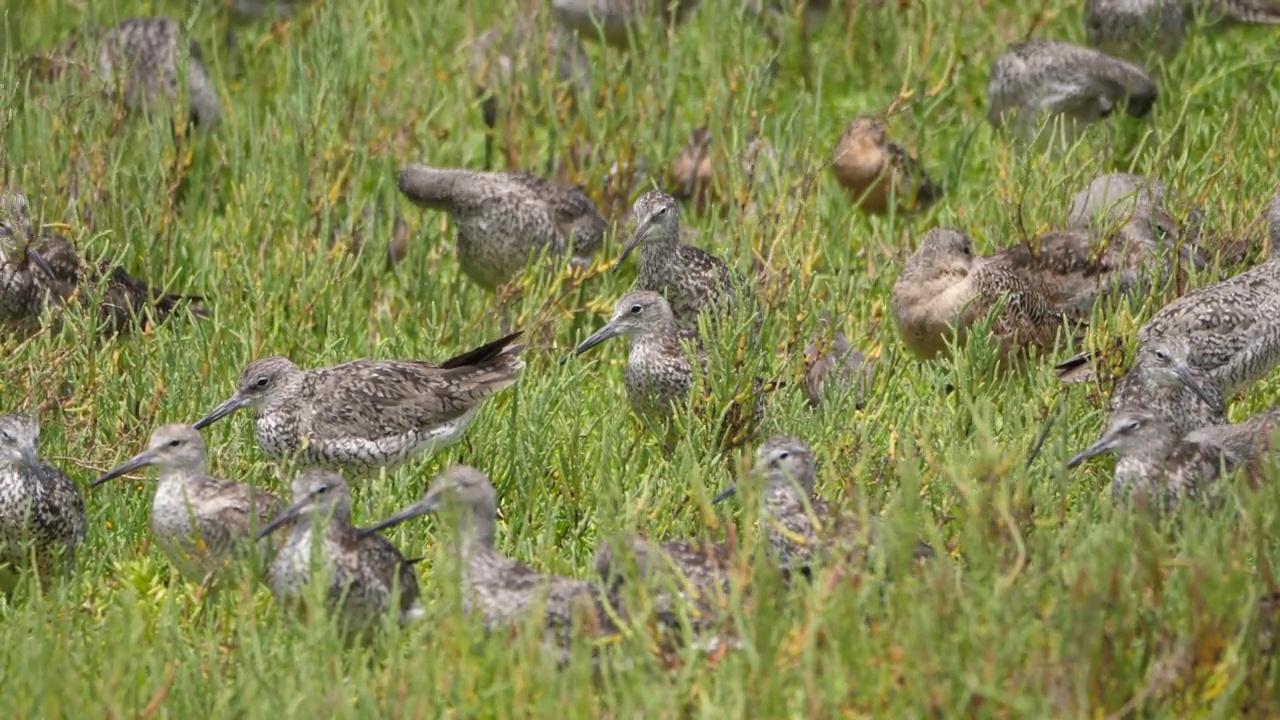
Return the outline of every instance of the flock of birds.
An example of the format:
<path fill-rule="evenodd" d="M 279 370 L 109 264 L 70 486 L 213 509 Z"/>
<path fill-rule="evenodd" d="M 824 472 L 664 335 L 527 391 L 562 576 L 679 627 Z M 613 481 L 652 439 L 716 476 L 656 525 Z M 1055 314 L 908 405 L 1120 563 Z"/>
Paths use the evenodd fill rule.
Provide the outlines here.
<path fill-rule="evenodd" d="M 524 367 L 516 332 L 442 362 L 363 360 L 306 370 L 285 357 L 260 358 L 246 366 L 232 395 L 193 425 L 166 425 L 155 431 L 146 449 L 96 480 L 94 486 L 150 465 L 158 474 L 150 525 L 158 545 L 185 578 L 206 583 L 261 552 L 267 583 L 282 606 L 303 605 L 314 575 L 324 579 L 328 607 L 354 637 L 366 634 L 391 612 L 403 623 L 423 614 L 414 565 L 379 531 L 428 513 L 440 514 L 460 565 L 465 607 L 492 629 L 541 614 L 547 642 L 563 652 L 582 629 L 613 635 L 633 615 L 622 598 L 623 578 L 677 579 L 653 609 L 663 627 L 702 630 L 720 627 L 714 600 L 730 586 L 740 550 L 726 541 L 609 538 L 597 550 L 598 583 L 542 574 L 499 553 L 494 545 L 498 499 L 490 479 L 479 469 L 457 465 L 438 474 L 422 500 L 368 529 L 352 527 L 346 474 L 364 474 L 430 454 L 460 440 L 486 400 L 517 382 Z M 949 227 L 929 229 L 893 287 L 892 308 L 906 350 L 921 358 L 939 357 L 983 326 L 1010 367 L 1078 341 L 1097 302 L 1167 284 L 1183 261 L 1207 268 L 1215 262 L 1195 227 L 1175 222 L 1158 179 L 1112 173 L 1095 179 L 1074 199 L 1067 226 L 988 257 L 976 257 L 970 237 Z M 1101 452 L 1117 454 L 1113 493 L 1143 497 L 1160 508 L 1205 490 L 1224 469 L 1262 458 L 1280 410 L 1227 425 L 1225 401 L 1280 363 L 1280 261 L 1270 261 L 1170 302 L 1138 331 L 1136 360 L 1112 393 L 1112 414 L 1100 439 L 1069 462 L 1072 467 Z M 703 334 L 717 332 L 730 311 L 761 317 L 728 262 L 683 240 L 680 198 L 702 206 L 711 175 L 706 128 L 691 133 L 691 150 L 676 162 L 674 195 L 653 189 L 640 195 L 631 210 L 635 226 L 614 267 L 638 255 L 636 287 L 618 300 L 609 322 L 574 348 L 574 356 L 617 336 L 630 344 L 624 387 L 634 413 L 654 432 L 669 426 L 694 387 Z M 1132 59 L 1177 51 L 1195 13 L 1245 22 L 1280 22 L 1280 9 L 1254 0 L 1088 0 L 1088 48 L 1039 39 L 1013 45 L 992 67 L 988 118 L 1025 143 L 1062 131 L 1073 137 L 1122 106 L 1135 118 L 1147 114 L 1158 97 L 1154 81 Z M 586 192 L 532 174 L 412 165 L 401 171 L 398 187 L 412 203 L 450 216 L 460 270 L 479 286 L 493 292 L 547 257 L 588 263 L 610 227 Z M 110 264 L 90 265 L 67 239 L 34 221 L 26 194 L 11 186 L 0 192 L 0 323 L 19 332 L 47 326 L 73 307 L 97 313 L 100 327 L 117 334 L 180 311 L 203 314 L 202 298 L 162 293 Z M 221 106 L 194 42 L 185 42 L 176 21 L 149 17 L 79 34 L 48 55 L 31 59 L 32 83 L 76 68 L 100 79 L 130 111 L 148 112 L 184 94 L 194 123 L 216 125 Z M 33 568 L 44 582 L 70 563 L 88 531 L 83 498 L 66 474 L 38 458 L 39 424 L 28 414 L 0 416 L 0 565 Z M 788 579 L 808 575 L 813 566 L 854 562 L 876 538 L 875 528 L 843 516 L 814 495 L 815 460 L 805 441 L 781 435 L 760 443 L 749 479 L 758 486 L 768 554 Z M 562 79 L 575 81 L 577 44 L 586 38 L 625 49 L 643 20 L 678 25 L 698 4 L 610 0 L 551 0 L 549 35 L 506 24 L 475 44 L 511 76 L 516 45 L 550 42 Z M 864 213 L 911 212 L 935 203 L 943 193 L 911 155 L 888 141 L 886 119 L 866 116 L 850 123 L 835 147 L 832 172 Z M 291 503 L 249 485 L 208 475 L 201 428 L 241 410 L 253 411 L 256 443 L 267 456 L 306 467 L 293 482 Z M 829 385 L 862 395 L 875 366 L 839 335 L 808 350 L 810 402 L 818 404 Z M 1086 353 L 1058 365 L 1064 380 L 1095 376 L 1097 358 Z M 1267 210 L 1272 246 L 1280 241 L 1280 192 Z M 807 17 L 819 21 L 828 4 L 810 0 Z M 930 558 L 934 549 L 919 541 L 914 557 Z M 486 121 L 498 95 L 486 93 Z"/>

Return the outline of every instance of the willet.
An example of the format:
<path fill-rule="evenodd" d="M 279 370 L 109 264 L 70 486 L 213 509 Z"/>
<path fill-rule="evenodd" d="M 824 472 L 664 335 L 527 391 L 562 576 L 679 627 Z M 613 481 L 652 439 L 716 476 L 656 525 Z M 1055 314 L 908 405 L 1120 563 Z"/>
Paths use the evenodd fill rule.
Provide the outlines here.
<path fill-rule="evenodd" d="M 1205 426 L 1190 433 L 1184 438 L 1188 442 L 1218 447 L 1234 465 L 1246 465 L 1260 458 L 1264 452 L 1275 448 L 1273 437 L 1280 426 L 1280 408 L 1273 408 L 1261 412 L 1239 423 Z"/>
<path fill-rule="evenodd" d="M 496 493 L 488 477 L 473 467 L 455 466 L 439 474 L 433 481 L 424 498 L 401 512 L 363 531 L 372 533 L 428 513 L 444 514 L 446 529 L 452 536 L 449 542 L 450 552 L 455 553 L 460 564 L 464 611 L 481 617 L 486 628 L 492 630 L 527 622 L 531 613 L 541 612 L 545 641 L 556 649 L 562 663 L 577 631 L 597 635 L 615 634 L 618 630 L 613 621 L 612 607 L 595 585 L 570 578 L 544 574 L 502 555 L 494 547 L 497 507 Z"/>
<path fill-rule="evenodd" d="M 906 348 L 919 358 L 928 359 L 944 352 L 949 339 L 963 340 L 970 326 L 985 317 L 998 303 L 1003 302 L 1003 308 L 991 330 L 1003 358 L 1032 346 L 1043 352 L 1053 347 L 1060 330 L 1074 325 L 1064 313 L 1065 309 L 1053 306 L 1050 289 L 1036 275 L 1021 272 L 1003 258 L 998 261 L 976 257 L 969 237 L 960 231 L 947 228 L 934 228 L 927 232 L 895 283 L 892 298 L 895 320 Z"/>
<path fill-rule="evenodd" d="M 1139 119 L 1149 113 L 1157 98 L 1157 86 L 1142 68 L 1094 50 L 1062 42 L 1042 40 L 1031 40 L 1013 45 L 993 64 L 989 89 L 988 119 L 998 130 L 1010 126 L 1014 137 L 1025 143 L 1036 140 L 1046 119 L 1063 121 L 1065 138 L 1069 143 L 1082 128 L 1111 115 L 1117 105 L 1124 104 L 1129 115 Z"/>
<path fill-rule="evenodd" d="M 517 332 L 436 365 L 427 361 L 359 360 L 320 369 L 303 370 L 285 357 L 272 357 L 253 361 L 243 370 L 235 394 L 195 424 L 196 429 L 204 427 L 246 406 L 255 411 L 255 436 L 260 447 L 274 459 L 290 458 L 307 465 L 323 465 L 357 470 L 393 466 L 421 453 L 433 453 L 459 440 L 486 399 L 515 383 L 525 363 L 518 355 L 523 346 L 512 344 L 521 333 Z"/>
<path fill-rule="evenodd" d="M 1089 44 L 1107 53 L 1139 62 L 1153 52 L 1166 59 L 1172 58 L 1180 49 L 1199 12 L 1204 12 L 1209 22 L 1226 21 L 1236 23 L 1280 24 L 1280 7 L 1269 0 L 1087 0 L 1085 15 L 1086 28 Z"/>
<path fill-rule="evenodd" d="M 349 488 L 339 474 L 331 470 L 310 467 L 299 474 L 292 486 L 293 502 L 258 532 L 258 539 L 264 538 L 284 527 L 290 527 L 289 537 L 279 548 L 268 572 L 268 583 L 277 601 L 286 606 L 305 608 L 308 586 L 316 576 L 325 584 L 326 609 L 334 614 L 350 638 L 363 635 L 374 629 L 386 613 L 396 610 L 401 625 L 405 625 L 425 614 L 420 604 L 418 580 L 412 565 L 391 542 L 377 533 L 360 531 L 351 525 Z M 398 590 L 398 606 L 392 606 Z"/>
<path fill-rule="evenodd" d="M 886 214 L 892 206 L 899 212 L 928 209 L 941 195 L 941 188 L 931 181 L 917 160 L 899 146 L 887 140 L 887 124 L 883 119 L 872 117 L 859 117 L 847 125 L 835 148 L 832 161 L 833 172 L 839 184 L 847 191 L 861 211 L 872 214 Z"/>
<path fill-rule="evenodd" d="M 691 11 L 698 6 L 700 0 L 551 0 L 552 15 L 558 22 L 587 40 L 602 41 L 608 45 L 620 49 L 629 49 L 641 23 L 656 21 L 665 26 L 673 26 L 684 21 Z"/>
<path fill-rule="evenodd" d="M 635 232 L 625 245 L 614 267 L 615 273 L 633 250 L 640 249 L 639 274 L 635 289 L 660 293 L 669 304 L 678 328 L 685 331 L 696 331 L 699 313 L 723 309 L 734 292 L 729 268 L 723 260 L 702 250 L 680 243 L 680 209 L 674 198 L 660 191 L 650 191 L 637 198 L 633 211 L 637 225 Z"/>
<path fill-rule="evenodd" d="M 1226 405 L 1217 384 L 1211 376 L 1190 364 L 1190 345 L 1184 337 L 1169 336 L 1140 347 L 1129 371 L 1117 381 L 1110 400 L 1112 415 L 1138 408 L 1154 414 L 1167 425 L 1175 438 L 1182 438 L 1192 431 L 1226 422 Z"/>
<path fill-rule="evenodd" d="M 36 569 L 42 583 L 47 583 L 60 568 L 73 566 L 78 547 L 84 542 L 87 526 L 84 502 L 77 488 L 62 470 L 40 460 L 38 455 L 40 429 L 36 418 L 22 413 L 0 414 L 0 566 L 24 567 L 34 555 Z"/>
<path fill-rule="evenodd" d="M 110 28 L 86 28 L 69 38 L 48 55 L 32 57 L 30 61 L 44 79 L 57 79 L 69 70 L 89 72 L 103 92 L 113 98 L 119 98 L 130 111 L 141 113 L 155 112 L 182 97 L 187 98 L 189 118 L 199 127 L 208 128 L 218 124 L 221 112 L 219 96 L 202 62 L 202 51 L 194 39 L 186 39 L 180 22 L 162 17 L 127 19 Z M 185 79 L 185 92 L 179 93 L 179 81 Z"/>
<path fill-rule="evenodd" d="M 198 431 L 190 426 L 173 424 L 160 427 L 152 435 L 148 448 L 94 481 L 93 488 L 146 465 L 158 468 L 159 480 L 152 505 L 151 522 L 155 540 L 174 566 L 189 580 L 203 582 L 224 570 L 234 558 L 251 553 L 255 532 L 280 511 L 282 504 L 274 495 L 245 484 L 208 476 L 206 472 L 206 446 Z"/>
<path fill-rule="evenodd" d="M 591 200 L 580 188 L 563 186 L 537 176 L 520 173 L 499 173 L 410 165 L 400 173 L 398 189 L 415 204 L 429 209 L 448 212 L 456 231 L 456 251 L 461 269 L 476 284 L 491 292 L 515 277 L 529 264 L 531 254 L 543 251 L 558 255 L 571 253 L 578 262 L 586 262 L 600 246 L 607 224 Z"/>

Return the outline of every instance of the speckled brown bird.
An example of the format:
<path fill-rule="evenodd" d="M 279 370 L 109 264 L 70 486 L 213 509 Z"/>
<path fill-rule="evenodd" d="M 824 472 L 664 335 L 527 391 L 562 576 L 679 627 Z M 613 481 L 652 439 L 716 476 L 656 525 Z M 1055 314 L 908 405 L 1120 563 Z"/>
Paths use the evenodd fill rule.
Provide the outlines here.
<path fill-rule="evenodd" d="M 1089 44 L 1109 54 L 1136 62 L 1144 61 L 1153 54 L 1168 59 L 1176 55 L 1195 23 L 1197 14 L 1203 14 L 1210 23 L 1253 24 L 1280 24 L 1280 6 L 1271 0 L 1087 0 L 1085 8 L 1085 25 Z"/>
<path fill-rule="evenodd" d="M 926 209 L 942 196 L 941 188 L 929 178 L 917 160 L 899 146 L 887 140 L 888 127 L 883 119 L 872 117 L 860 117 L 849 123 L 843 132 L 835 148 L 832 159 L 832 170 L 840 186 L 846 190 L 859 209 L 870 214 L 885 214 L 892 208 L 901 213 Z"/>

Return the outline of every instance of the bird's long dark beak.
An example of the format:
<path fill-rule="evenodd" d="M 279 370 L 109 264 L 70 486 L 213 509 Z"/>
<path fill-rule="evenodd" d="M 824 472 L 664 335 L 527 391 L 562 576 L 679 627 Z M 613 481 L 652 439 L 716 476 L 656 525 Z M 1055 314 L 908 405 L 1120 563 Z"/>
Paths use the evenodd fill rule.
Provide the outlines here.
<path fill-rule="evenodd" d="M 256 539 L 261 540 L 273 533 L 291 521 L 297 518 L 312 500 L 312 495 L 308 495 L 293 503 L 259 530 Z"/>
<path fill-rule="evenodd" d="M 399 512 L 367 528 L 361 530 L 361 534 L 367 535 L 387 529 L 406 521 L 438 510 L 441 504 L 439 495 L 428 495 L 428 496 Z"/>
<path fill-rule="evenodd" d="M 737 490 L 736 484 L 733 484 L 723 491 L 713 497 L 711 503 L 713 504 L 717 504 L 736 494 Z"/>
<path fill-rule="evenodd" d="M 97 479 L 91 484 L 91 488 L 95 488 L 111 480 L 133 471 L 149 465 L 153 463 L 155 459 L 155 455 L 152 451 L 148 450 L 136 455 L 118 467 L 108 472 Z"/>
<path fill-rule="evenodd" d="M 33 248 L 26 249 L 26 255 L 29 261 L 33 263 L 52 279 L 57 278 L 52 267 L 48 262 L 38 251 Z"/>
<path fill-rule="evenodd" d="M 590 336 L 581 343 L 572 351 L 571 355 L 579 355 L 611 338 L 617 336 L 620 332 L 619 328 L 612 320 L 599 330 Z"/>
<path fill-rule="evenodd" d="M 625 244 L 619 257 L 610 271 L 612 273 L 617 273 L 632 251 L 640 244 L 641 235 L 638 227 L 637 230 Z"/>
<path fill-rule="evenodd" d="M 1112 445 L 1112 440 L 1110 436 L 1104 435 L 1103 437 L 1068 461 L 1067 468 L 1074 468 L 1081 464 L 1085 461 L 1095 456 L 1105 453 L 1111 449 Z"/>
<path fill-rule="evenodd" d="M 1193 378 L 1190 372 L 1183 368 L 1178 368 L 1173 371 L 1178 379 L 1202 401 L 1207 405 L 1212 407 L 1218 404 L 1209 395 L 1202 385 Z"/>
<path fill-rule="evenodd" d="M 237 393 L 217 407 L 212 411 L 195 423 L 193 427 L 198 430 L 208 426 L 243 407 L 248 404 L 246 400 L 238 393 Z"/>

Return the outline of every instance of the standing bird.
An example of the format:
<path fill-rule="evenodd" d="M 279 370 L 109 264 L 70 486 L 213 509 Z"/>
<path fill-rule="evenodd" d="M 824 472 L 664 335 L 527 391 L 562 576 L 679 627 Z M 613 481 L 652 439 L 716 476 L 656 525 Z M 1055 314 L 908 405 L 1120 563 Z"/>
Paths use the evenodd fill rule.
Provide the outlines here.
<path fill-rule="evenodd" d="M 255 412 L 255 436 L 261 449 L 276 460 L 288 457 L 302 463 L 357 470 L 393 466 L 421 453 L 431 454 L 461 439 L 485 400 L 516 382 L 525 364 L 518 354 L 525 346 L 512 344 L 521 335 L 519 331 L 438 364 L 424 361 L 390 361 L 363 359 L 316 370 L 303 370 L 283 356 L 256 360 L 243 369 L 235 394 L 195 424 L 200 429 L 240 409 L 250 407 Z"/>
<path fill-rule="evenodd" d="M 496 493 L 489 478 L 470 466 L 455 466 L 436 476 L 423 499 L 389 518 L 363 531 L 367 535 L 429 513 L 444 514 L 446 529 L 450 534 L 449 551 L 456 554 L 460 569 L 464 612 L 481 617 L 487 630 L 494 630 L 526 622 L 531 612 L 541 611 L 545 643 L 556 650 L 562 662 L 566 659 L 576 630 L 594 635 L 610 635 L 618 632 L 609 603 L 596 586 L 579 580 L 542 573 L 502 555 L 494 548 L 497 508 Z"/>
<path fill-rule="evenodd" d="M 948 339 L 962 344 L 970 326 L 982 319 L 1002 300 L 1005 304 L 991 329 L 1002 358 L 1034 346 L 1042 352 L 1051 349 L 1064 325 L 1073 330 L 1074 323 L 1051 302 L 1050 291 L 1036 276 L 1024 273 L 1004 262 L 976 257 L 969 236 L 948 227 L 928 230 L 892 288 L 892 301 L 895 320 L 906 348 L 919 358 L 929 359 L 945 351 Z"/>
<path fill-rule="evenodd" d="M 280 511 L 282 504 L 274 495 L 248 485 L 206 475 L 206 445 L 196 428 L 178 423 L 159 427 L 152 435 L 147 449 L 94 481 L 93 488 L 142 467 L 157 467 L 159 481 L 152 504 L 151 523 L 156 542 L 179 572 L 189 580 L 202 583 L 221 573 L 235 560 L 252 552 L 255 533 Z"/>
<path fill-rule="evenodd" d="M 888 213 L 892 207 L 901 212 L 926 209 L 942 195 L 941 188 L 932 182 L 916 160 L 899 146 L 887 140 L 887 126 L 883 119 L 872 117 L 859 117 L 847 125 L 835 148 L 832 160 L 832 169 L 836 179 L 863 212 L 878 215 Z"/>
<path fill-rule="evenodd" d="M 633 211 L 637 224 L 635 232 L 625 245 L 612 270 L 616 272 L 635 248 L 640 248 L 639 274 L 635 289 L 660 293 L 669 304 L 679 330 L 697 332 L 697 318 L 703 311 L 718 311 L 724 309 L 733 294 L 733 286 L 729 268 L 722 259 L 697 248 L 680 243 L 680 209 L 674 198 L 662 191 L 648 191 L 636 200 Z"/>
<path fill-rule="evenodd" d="M 88 72 L 104 93 L 119 99 L 129 111 L 145 114 L 159 111 L 185 94 L 189 119 L 198 127 L 211 128 L 218 123 L 221 113 L 219 97 L 203 64 L 200 46 L 192 39 L 184 41 L 182 27 L 176 20 L 160 17 L 127 19 L 110 28 L 87 28 L 69 38 L 49 55 L 31 59 L 44 79 L 58 79 L 69 69 Z M 179 93 L 179 83 L 185 79 L 185 93 Z"/>
<path fill-rule="evenodd" d="M 34 279 L 40 270 L 52 275 L 47 263 L 38 253 L 35 247 L 36 233 L 30 216 L 28 200 L 25 194 L 14 188 L 0 189 L 0 321 L 9 325 L 24 325 L 32 323 L 40 315 L 45 298 Z"/>
<path fill-rule="evenodd" d="M 999 130 L 1011 125 L 1014 137 L 1023 142 L 1035 141 L 1045 121 L 1063 121 L 1065 141 L 1071 143 L 1082 128 L 1111 115 L 1117 105 L 1124 103 L 1129 115 L 1139 119 L 1149 113 L 1157 98 L 1157 86 L 1142 68 L 1094 50 L 1058 41 L 1032 40 L 1012 45 L 992 66 L 989 88 L 988 119 Z"/>
<path fill-rule="evenodd" d="M 291 527 L 288 539 L 280 546 L 268 572 L 267 581 L 276 600 L 283 605 L 305 608 L 307 586 L 318 573 L 326 585 L 326 608 L 335 614 L 349 637 L 363 636 L 373 630 L 387 612 L 395 610 L 402 626 L 423 616 L 417 577 L 411 564 L 391 542 L 377 533 L 360 531 L 351 525 L 349 488 L 337 472 L 311 467 L 297 476 L 292 485 L 293 502 L 258 532 L 257 537 L 263 539 L 285 526 Z M 397 589 L 399 604 L 392 606 Z"/>
<path fill-rule="evenodd" d="M 1226 21 L 1231 23 L 1280 24 L 1280 6 L 1270 0 L 1087 0 L 1085 12 L 1085 24 L 1089 45 L 1109 54 L 1136 62 L 1145 61 L 1152 52 L 1168 61 L 1180 50 L 1199 12 L 1204 12 L 1210 22 Z"/>
<path fill-rule="evenodd" d="M 0 567 L 25 567 L 33 556 L 40 581 L 47 584 L 61 566 L 72 567 L 78 547 L 84 542 L 88 528 L 83 499 L 72 481 L 59 469 L 40 460 L 38 456 L 40 427 L 34 417 L 22 413 L 0 414 Z"/>
<path fill-rule="evenodd" d="M 630 49 L 632 41 L 642 23 L 657 21 L 664 27 L 674 26 L 683 22 L 699 4 L 700 0 L 551 0 L 552 15 L 558 23 L 585 39 L 602 42 L 617 49 Z"/>
<path fill-rule="evenodd" d="M 579 187 L 566 187 L 534 175 L 436 168 L 412 164 L 400 173 L 398 188 L 415 205 L 448 213 L 456 231 L 456 251 L 462 271 L 476 284 L 491 292 L 514 278 L 528 265 L 531 255 L 545 250 L 556 256 L 571 253 L 576 262 L 586 262 L 600 246 L 607 224 L 590 198 Z"/>

